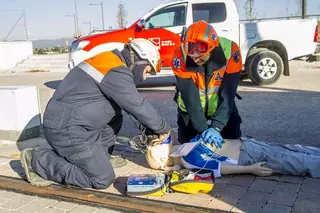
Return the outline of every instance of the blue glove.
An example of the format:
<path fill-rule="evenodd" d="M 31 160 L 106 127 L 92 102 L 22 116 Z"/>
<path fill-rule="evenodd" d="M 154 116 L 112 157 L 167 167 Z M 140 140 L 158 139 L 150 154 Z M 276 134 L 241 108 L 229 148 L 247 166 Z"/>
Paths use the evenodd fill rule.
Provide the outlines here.
<path fill-rule="evenodd" d="M 204 131 L 201 135 L 201 139 L 202 138 L 204 142 L 211 144 L 213 144 L 217 147 L 222 148 L 222 144 L 224 141 L 224 140 L 221 136 L 219 132 L 213 128 L 208 128 L 208 129 Z"/>

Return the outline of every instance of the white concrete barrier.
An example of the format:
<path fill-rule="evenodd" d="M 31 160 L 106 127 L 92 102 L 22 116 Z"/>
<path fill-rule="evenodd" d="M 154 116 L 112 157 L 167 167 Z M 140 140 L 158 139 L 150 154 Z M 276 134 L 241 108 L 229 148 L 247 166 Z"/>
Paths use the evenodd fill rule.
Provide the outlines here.
<path fill-rule="evenodd" d="M 0 71 L 3 70 L 9 69 L 15 67 L 17 64 L 26 59 L 30 56 L 33 55 L 33 49 L 32 42 L 27 41 L 25 42 L 0 42 Z"/>
<path fill-rule="evenodd" d="M 0 108 L 0 139 L 5 140 L 23 141 L 24 140 L 39 136 L 40 135 L 41 117 L 41 113 L 39 105 L 39 99 L 38 88 L 35 86 L 0 86 L 0 97 L 1 101 Z"/>

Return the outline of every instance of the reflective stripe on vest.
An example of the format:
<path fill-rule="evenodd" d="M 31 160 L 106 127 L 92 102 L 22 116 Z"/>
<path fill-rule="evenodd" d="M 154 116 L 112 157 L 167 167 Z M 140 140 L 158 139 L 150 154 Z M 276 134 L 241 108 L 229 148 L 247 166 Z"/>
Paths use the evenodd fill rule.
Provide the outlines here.
<path fill-rule="evenodd" d="M 206 116 L 211 116 L 215 113 L 218 106 L 218 104 L 219 98 L 218 93 L 224 74 L 226 70 L 227 64 L 226 65 L 218 70 L 215 71 L 214 74 L 204 89 L 200 89 L 199 87 L 200 75 L 202 74 L 194 74 L 198 76 L 194 78 L 193 79 L 199 90 L 200 101 L 203 112 L 207 111 L 206 110 L 206 105 L 208 105 L 207 112 Z M 220 39 L 220 44 L 222 48 L 227 61 L 230 59 L 232 50 L 232 41 L 229 40 L 222 37 Z M 177 103 L 181 111 L 186 112 L 187 112 L 185 105 L 182 99 L 181 94 L 182 93 L 178 92 Z M 181 48 L 184 57 L 185 56 L 183 49 L 184 48 Z M 186 58 L 184 58 L 184 61 L 186 61 Z M 208 99 L 208 104 L 206 100 L 206 99 Z"/>
<path fill-rule="evenodd" d="M 117 67 L 126 66 L 125 64 L 117 55 L 110 51 L 106 51 L 108 52 L 103 52 L 97 55 L 85 60 L 78 65 L 79 69 L 80 68 L 98 82 L 101 83 L 102 80 L 107 73 L 112 69 Z"/>
<path fill-rule="evenodd" d="M 212 81 L 217 84 L 213 84 L 213 87 L 209 88 L 207 88 L 207 91 L 199 88 L 199 93 L 201 106 L 203 110 L 204 113 L 206 109 L 206 98 L 208 98 L 208 107 L 207 116 L 212 116 L 215 112 L 217 108 L 219 99 L 218 92 L 221 84 L 221 80 L 220 83 L 215 82 L 214 78 L 215 79 L 218 73 L 221 73 L 225 71 L 225 69 L 223 70 L 217 70 L 215 75 L 213 75 Z M 177 103 L 179 107 L 182 111 L 187 112 L 183 101 L 181 97 L 181 93 L 179 91 L 178 96 Z"/>

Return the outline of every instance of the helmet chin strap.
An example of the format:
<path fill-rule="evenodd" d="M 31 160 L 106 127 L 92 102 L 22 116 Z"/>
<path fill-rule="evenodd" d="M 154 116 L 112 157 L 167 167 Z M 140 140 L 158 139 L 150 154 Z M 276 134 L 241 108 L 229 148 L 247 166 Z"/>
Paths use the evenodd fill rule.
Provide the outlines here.
<path fill-rule="evenodd" d="M 135 54 L 131 47 L 129 47 L 130 55 L 131 64 L 129 68 L 132 72 L 134 67 L 134 66 L 139 65 L 148 65 L 148 62 L 144 60 L 142 60 L 135 62 L 134 58 L 135 59 L 134 55 L 135 57 Z"/>
<path fill-rule="evenodd" d="M 130 69 L 132 72 L 134 65 L 135 67 L 134 56 L 134 51 L 130 48 L 129 47 L 130 54 L 130 58 L 131 62 Z"/>

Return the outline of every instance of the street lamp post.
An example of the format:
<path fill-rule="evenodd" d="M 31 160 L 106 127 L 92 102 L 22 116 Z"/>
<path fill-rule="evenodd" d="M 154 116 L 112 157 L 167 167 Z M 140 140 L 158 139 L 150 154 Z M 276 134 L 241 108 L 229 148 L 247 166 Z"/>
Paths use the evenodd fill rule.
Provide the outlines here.
<path fill-rule="evenodd" d="M 77 25 L 76 20 L 76 15 L 75 14 L 73 15 L 66 15 L 66 17 L 73 17 L 74 21 L 75 33 L 75 37 L 78 37 Z"/>
<path fill-rule="evenodd" d="M 23 10 L 24 22 L 26 37 L 27 42 L 29 39 L 29 35 L 27 27 L 26 17 L 26 13 L 24 8 Z"/>
<path fill-rule="evenodd" d="M 92 6 L 95 5 L 100 5 L 101 7 L 102 21 L 102 29 L 104 30 L 105 29 L 104 26 L 104 12 L 103 7 L 103 3 L 102 0 L 100 4 L 88 4 Z"/>
<path fill-rule="evenodd" d="M 307 16 L 306 15 L 307 1 L 308 0 L 302 0 L 302 9 L 301 7 L 302 13 L 302 17 L 303 19 Z"/>
<path fill-rule="evenodd" d="M 77 4 L 77 0 L 74 0 L 75 11 L 74 14 L 76 27 L 77 31 L 76 29 L 77 33 L 77 37 L 80 36 L 78 20 L 78 15 Z"/>
<path fill-rule="evenodd" d="M 102 17 L 102 21 L 103 31 L 105 29 L 104 26 L 104 12 L 103 7 L 103 3 L 101 0 L 101 9 Z"/>

